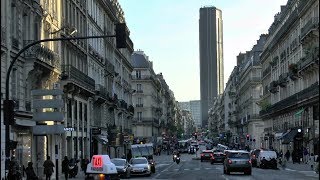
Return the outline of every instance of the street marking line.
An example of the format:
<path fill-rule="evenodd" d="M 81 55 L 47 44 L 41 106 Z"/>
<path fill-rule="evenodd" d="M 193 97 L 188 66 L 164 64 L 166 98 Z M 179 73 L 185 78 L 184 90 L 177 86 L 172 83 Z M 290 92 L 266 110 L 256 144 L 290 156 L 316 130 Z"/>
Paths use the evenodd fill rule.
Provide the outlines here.
<path fill-rule="evenodd" d="M 285 168 L 285 170 L 290 171 L 296 171 L 298 170 L 288 169 L 290 168 Z"/>
<path fill-rule="evenodd" d="M 226 175 L 222 175 L 222 176 L 225 180 L 229 180 L 230 179 L 224 176 Z"/>
<path fill-rule="evenodd" d="M 191 170 L 187 168 L 186 168 L 183 170 Z"/>
<path fill-rule="evenodd" d="M 200 170 L 200 168 L 196 168 L 193 170 Z"/>
<path fill-rule="evenodd" d="M 172 164 L 157 174 L 153 179 L 155 179 L 159 176 L 160 176 L 162 172 L 168 171 L 170 167 L 171 168 L 174 164 L 175 166 L 175 163 L 172 163 Z"/>
<path fill-rule="evenodd" d="M 204 168 L 207 170 L 213 169 L 211 168 Z"/>

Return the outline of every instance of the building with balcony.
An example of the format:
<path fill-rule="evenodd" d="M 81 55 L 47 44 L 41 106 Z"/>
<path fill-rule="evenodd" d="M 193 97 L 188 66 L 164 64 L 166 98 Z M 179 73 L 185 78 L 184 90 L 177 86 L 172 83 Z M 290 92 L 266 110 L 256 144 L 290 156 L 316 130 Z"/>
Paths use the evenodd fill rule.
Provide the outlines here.
<path fill-rule="evenodd" d="M 185 138 L 189 138 L 193 136 L 192 135 L 195 131 L 196 130 L 194 124 L 194 119 L 193 121 L 192 116 L 190 112 L 191 111 L 186 110 L 182 110 L 182 118 L 183 132 L 183 136 L 182 136 L 185 140 Z"/>
<path fill-rule="evenodd" d="M 251 148 L 259 147 L 261 142 L 260 138 L 263 130 L 263 123 L 259 116 L 260 107 L 256 104 L 260 100 L 261 88 L 262 90 L 261 81 L 261 69 L 260 60 L 259 56 L 262 51 L 266 38 L 266 34 L 262 34 L 257 42 L 250 51 L 248 51 L 245 53 L 240 53 L 237 58 L 238 74 L 239 80 L 237 84 L 237 98 L 238 120 L 241 125 L 241 129 L 238 135 L 240 140 L 249 135 L 249 141 L 245 139 L 242 142 L 242 144 Z"/>
<path fill-rule="evenodd" d="M 10 139 L 17 142 L 17 147 L 11 150 L 11 156 L 15 156 L 20 164 L 26 167 L 28 161 L 33 161 L 35 169 L 39 176 L 43 176 L 43 163 L 47 156 L 56 157 L 57 150 L 59 160 L 66 155 L 70 158 L 84 158 L 96 153 L 107 153 L 115 157 L 124 152 L 127 147 L 123 140 L 123 136 L 131 134 L 131 122 L 134 110 L 132 102 L 131 73 L 133 69 L 131 61 L 131 54 L 133 50 L 133 44 L 129 37 L 127 41 L 127 48 L 117 49 L 113 37 L 104 39 L 76 40 L 67 41 L 47 42 L 33 46 L 23 53 L 15 64 L 10 79 L 10 99 L 15 100 L 15 124 L 10 127 Z M 1 1 L 1 35 L 1 62 L 2 84 L 1 94 L 5 94 L 4 79 L 11 60 L 18 51 L 31 42 L 42 39 L 75 36 L 87 36 L 107 34 L 114 35 L 115 23 L 125 22 L 121 7 L 116 0 L 96 1 L 57 1 L 53 3 L 47 0 L 41 1 L 7 1 Z M 63 124 L 65 128 L 63 132 L 55 132 L 45 135 L 36 134 L 34 130 L 40 128 L 33 119 L 33 97 L 30 91 L 37 89 L 62 89 L 64 93 L 62 97 L 64 101 L 64 120 L 56 123 L 59 125 Z M 55 126 L 54 121 L 44 121 L 37 124 L 45 124 Z M 5 154 L 2 153 L 1 164 L 4 169 Z M 1 127 L 2 138 L 4 138 L 4 126 L 2 122 Z M 4 152 L 4 139 L 1 139 L 2 152 Z M 0 177 L 4 178 L 4 170 L 2 168 Z M 46 131 L 51 126 L 47 126 L 42 130 Z"/>
<path fill-rule="evenodd" d="M 319 150 L 319 52 L 319 1 L 314 0 L 308 1 L 289 0 L 286 5 L 281 7 L 281 12 L 277 13 L 273 22 L 269 29 L 269 33 L 262 54 L 261 53 L 263 95 L 260 103 L 261 107 L 260 116 L 264 123 L 264 130 L 263 147 L 273 147 L 284 152 L 288 149 L 291 153 L 293 150 L 302 151 L 303 147 L 309 148 L 309 152 L 318 154 Z"/>
<path fill-rule="evenodd" d="M 154 142 L 157 137 L 161 136 L 160 127 L 160 121 L 163 114 L 162 103 L 161 88 L 162 90 L 161 82 L 157 76 L 153 69 L 153 63 L 149 60 L 148 56 L 145 55 L 143 51 L 139 50 L 140 51 L 135 51 L 132 55 L 133 68 L 132 77 L 132 86 L 135 90 L 135 93 L 133 95 L 133 103 L 135 107 L 134 119 L 133 120 L 132 128 L 135 138 L 140 140 L 144 139 L 148 142 Z"/>

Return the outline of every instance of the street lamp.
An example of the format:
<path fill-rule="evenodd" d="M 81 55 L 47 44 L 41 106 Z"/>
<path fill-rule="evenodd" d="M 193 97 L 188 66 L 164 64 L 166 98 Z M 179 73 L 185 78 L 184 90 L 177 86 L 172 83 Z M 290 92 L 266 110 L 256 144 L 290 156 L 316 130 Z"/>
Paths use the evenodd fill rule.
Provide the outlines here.
<path fill-rule="evenodd" d="M 62 41 L 67 41 L 81 39 L 95 39 L 99 38 L 116 37 L 116 44 L 117 48 L 126 48 L 127 42 L 126 42 L 128 34 L 127 28 L 125 24 L 126 23 L 117 23 L 116 26 L 115 35 L 104 35 L 96 36 L 74 37 L 66 37 L 60 38 L 44 39 L 35 41 L 27 45 L 20 50 L 12 60 L 10 63 L 9 67 L 6 74 L 6 82 L 5 86 L 6 94 L 3 106 L 4 108 L 4 114 L 5 136 L 5 149 L 6 161 L 9 161 L 10 157 L 10 147 L 9 149 L 10 143 L 10 125 L 14 125 L 14 102 L 13 100 L 9 100 L 9 86 L 10 74 L 13 68 L 13 66 L 17 60 L 19 56 L 29 48 L 35 45 L 43 42 Z M 72 34 L 78 31 L 75 28 L 69 33 Z M 8 169 L 9 171 L 8 163 L 6 163 L 5 167 L 6 173 Z M 58 32 L 62 30 L 64 28 L 61 28 Z M 6 174 L 5 177 L 6 179 Z"/>

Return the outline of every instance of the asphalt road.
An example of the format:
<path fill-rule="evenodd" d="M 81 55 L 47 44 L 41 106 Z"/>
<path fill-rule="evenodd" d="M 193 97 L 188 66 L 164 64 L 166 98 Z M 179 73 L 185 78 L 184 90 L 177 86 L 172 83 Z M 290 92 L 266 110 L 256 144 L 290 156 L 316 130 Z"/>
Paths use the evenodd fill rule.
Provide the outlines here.
<path fill-rule="evenodd" d="M 162 179 L 185 180 L 206 180 L 210 179 L 221 180 L 277 180 L 288 180 L 286 179 L 295 180 L 308 180 L 319 179 L 319 175 L 314 173 L 306 172 L 291 171 L 279 169 L 278 170 L 268 169 L 252 168 L 252 175 L 245 175 L 242 173 L 232 173 L 228 175 L 223 174 L 223 164 L 217 164 L 211 165 L 210 162 L 202 162 L 199 160 L 195 160 L 195 155 L 181 154 L 181 160 L 180 164 L 177 164 L 172 161 L 172 157 L 165 154 L 160 155 L 162 156 L 155 156 L 154 158 L 156 161 L 156 173 L 151 175 L 150 177 L 131 177 L 131 179 Z M 201 149 L 205 149 L 202 146 Z"/>

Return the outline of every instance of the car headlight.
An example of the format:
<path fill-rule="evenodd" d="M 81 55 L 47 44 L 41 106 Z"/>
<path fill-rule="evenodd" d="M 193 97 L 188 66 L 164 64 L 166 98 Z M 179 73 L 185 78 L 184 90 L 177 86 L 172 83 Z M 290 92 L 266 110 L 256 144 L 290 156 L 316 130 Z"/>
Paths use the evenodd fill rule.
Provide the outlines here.
<path fill-rule="evenodd" d="M 123 172 L 126 172 L 126 168 L 125 169 L 124 167 Z"/>

